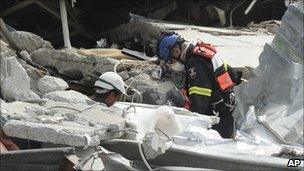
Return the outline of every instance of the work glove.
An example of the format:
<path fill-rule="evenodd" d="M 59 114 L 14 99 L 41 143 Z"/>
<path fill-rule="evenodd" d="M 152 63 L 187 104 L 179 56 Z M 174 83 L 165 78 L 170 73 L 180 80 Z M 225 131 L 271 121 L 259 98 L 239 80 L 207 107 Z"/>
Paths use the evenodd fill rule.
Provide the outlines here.
<path fill-rule="evenodd" d="M 230 92 L 232 93 L 229 93 L 229 97 L 225 102 L 226 107 L 227 107 L 229 112 L 233 112 L 234 108 L 235 110 L 236 105 L 235 96 L 234 92 Z"/>

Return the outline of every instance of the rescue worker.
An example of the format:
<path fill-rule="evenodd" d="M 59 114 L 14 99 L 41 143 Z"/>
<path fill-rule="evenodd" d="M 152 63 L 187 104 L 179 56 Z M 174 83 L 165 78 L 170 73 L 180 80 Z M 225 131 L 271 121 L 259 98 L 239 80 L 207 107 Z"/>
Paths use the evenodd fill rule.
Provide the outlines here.
<path fill-rule="evenodd" d="M 186 74 L 185 88 L 187 97 L 184 99 L 189 99 L 188 103 L 184 105 L 187 106 L 190 111 L 206 115 L 218 115 L 220 119 L 219 123 L 213 126 L 212 128 L 218 131 L 223 138 L 231 138 L 234 134 L 234 120 L 232 113 L 235 107 L 235 100 L 233 90 L 234 85 L 240 84 L 241 73 L 237 73 L 228 65 L 222 62 L 216 55 L 216 50 L 212 45 L 199 42 L 195 45 L 192 44 L 185 40 L 180 36 L 173 32 L 171 33 L 166 33 L 161 36 L 156 49 L 157 56 L 163 61 L 163 65 L 172 64 L 170 65 L 179 66 L 184 65 L 184 70 Z"/>
<path fill-rule="evenodd" d="M 105 104 L 109 107 L 111 106 L 117 101 L 121 98 L 122 94 L 125 94 L 126 96 L 126 92 L 124 82 L 120 75 L 114 72 L 105 72 L 98 78 L 94 85 L 95 89 L 96 87 L 95 94 L 95 101 L 97 101 Z"/>

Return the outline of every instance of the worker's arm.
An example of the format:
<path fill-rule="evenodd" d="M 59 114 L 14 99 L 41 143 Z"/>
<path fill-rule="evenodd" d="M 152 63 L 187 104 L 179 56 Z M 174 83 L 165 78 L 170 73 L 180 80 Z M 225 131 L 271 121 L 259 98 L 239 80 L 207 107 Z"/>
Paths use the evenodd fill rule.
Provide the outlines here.
<path fill-rule="evenodd" d="M 8 138 L 3 131 L 3 130 L 0 129 L 0 150 L 1 148 L 0 154 L 2 150 L 3 151 L 7 150 L 5 151 L 19 150 L 19 148 L 15 143 L 8 139 Z"/>
<path fill-rule="evenodd" d="M 192 112 L 196 112 L 202 114 L 208 115 L 212 115 L 213 114 L 211 108 L 210 104 L 211 104 L 212 89 L 212 85 L 209 78 L 210 77 L 208 73 L 206 72 L 206 68 L 204 68 L 202 63 L 198 61 L 193 61 L 195 62 L 188 62 L 185 69 L 186 69 L 187 81 L 189 97 L 190 97 L 191 105 L 190 109 Z"/>
<path fill-rule="evenodd" d="M 232 66 L 227 65 L 227 70 L 231 78 L 235 85 L 239 85 L 241 82 L 242 74 L 243 73 L 239 71 L 238 73 L 234 68 L 230 67 Z"/>

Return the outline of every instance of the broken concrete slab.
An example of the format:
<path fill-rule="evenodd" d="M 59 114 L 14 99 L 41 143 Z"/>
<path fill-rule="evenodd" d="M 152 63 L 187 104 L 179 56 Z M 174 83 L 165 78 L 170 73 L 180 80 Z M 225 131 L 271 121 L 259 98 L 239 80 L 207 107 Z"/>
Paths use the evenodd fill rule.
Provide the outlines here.
<path fill-rule="evenodd" d="M 44 94 L 54 91 L 62 91 L 66 90 L 69 86 L 63 79 L 51 76 L 46 75 L 38 81 L 38 85 L 39 92 L 43 93 Z"/>
<path fill-rule="evenodd" d="M 24 58 L 22 59 L 31 60 L 30 57 L 29 53 L 27 51 L 23 50 L 20 52 L 19 51 L 20 55 Z"/>
<path fill-rule="evenodd" d="M 12 34 L 12 36 L 16 43 L 17 42 L 18 42 L 18 46 L 22 49 L 28 51 L 26 52 L 30 53 L 37 49 L 42 48 L 48 48 L 53 49 L 53 48 L 50 42 L 44 40 L 40 37 L 32 33 L 23 31 L 13 31 Z"/>
<path fill-rule="evenodd" d="M 126 47 L 132 50 L 145 51 L 148 56 L 156 55 L 155 50 L 161 31 L 174 31 L 191 43 L 196 44 L 197 40 L 199 39 L 207 43 L 210 43 L 216 46 L 218 52 L 217 54 L 224 60 L 233 67 L 243 67 L 247 66 L 255 68 L 259 65 L 258 57 L 262 50 L 265 43 L 271 42 L 274 37 L 275 36 L 266 34 L 260 33 L 242 31 L 235 29 L 214 28 L 173 23 L 148 19 L 136 19 L 136 20 L 120 26 L 109 31 L 106 35 L 109 41 L 121 44 Z M 124 42 L 132 42 L 133 39 L 139 40 L 134 47 Z M 145 49 L 141 48 L 145 46 Z"/>
<path fill-rule="evenodd" d="M 66 102 L 60 102 L 51 100 L 47 100 L 45 104 L 42 105 L 47 108 L 47 111 L 45 113 L 46 115 L 50 115 L 52 116 L 59 113 L 63 116 L 66 117 L 65 120 L 70 121 L 75 121 L 76 115 L 78 114 L 89 107 L 91 107 L 86 104 L 78 104 L 80 103 L 74 104 Z"/>
<path fill-rule="evenodd" d="M 93 104 L 97 102 L 95 102 L 85 95 L 82 94 L 76 91 L 72 90 L 67 90 L 69 91 L 56 91 L 47 93 L 42 97 L 44 98 L 59 102 L 65 102 L 75 104 Z"/>
<path fill-rule="evenodd" d="M 25 70 L 18 61 L 15 57 L 10 57 L 6 58 L 1 58 L 1 74 L 0 72 L 1 79 L 0 84 L 1 82 L 1 89 L 3 97 L 8 101 L 12 101 L 26 99 L 40 99 L 40 97 L 36 94 L 30 90 L 30 79 Z"/>
<path fill-rule="evenodd" d="M 122 78 L 124 81 L 128 79 L 130 76 L 128 72 L 129 71 L 123 71 L 118 73 Z"/>
<path fill-rule="evenodd" d="M 109 31 L 105 33 L 105 36 L 108 41 L 112 43 L 116 43 L 125 47 L 128 49 L 135 50 L 143 52 L 144 51 L 149 56 L 154 56 L 152 55 L 156 53 L 154 49 L 157 43 L 159 37 L 161 33 L 162 29 L 154 25 L 139 21 L 134 21 L 122 25 L 110 30 Z M 140 46 L 139 48 L 136 46 Z"/>
<path fill-rule="evenodd" d="M 12 56 L 16 56 L 16 52 L 12 49 L 11 49 L 7 43 L 0 39 L 0 54 L 1 58 L 9 57 Z"/>
<path fill-rule="evenodd" d="M 20 138 L 34 140 L 42 142 L 49 142 L 57 144 L 63 144 L 73 146 L 95 146 L 99 144 L 106 129 L 105 126 L 103 130 L 101 129 L 96 129 L 93 127 L 89 127 L 78 124 L 74 122 L 63 121 L 61 124 L 52 124 L 38 123 L 23 121 L 12 120 L 5 123 L 3 127 L 3 131 L 4 131 L 6 135 Z"/>
<path fill-rule="evenodd" d="M 80 49 L 79 48 L 78 53 L 85 56 L 90 56 L 90 55 L 102 57 L 109 57 L 111 58 L 120 60 L 121 59 L 136 59 L 128 55 L 124 55 L 121 51 L 122 50 L 111 48 L 95 48 L 93 49 Z"/>
<path fill-rule="evenodd" d="M 30 54 L 33 61 L 43 66 L 53 67 L 57 69 L 59 73 L 70 77 L 79 79 L 85 77 L 90 77 L 93 73 L 97 73 L 101 74 L 107 71 L 113 71 L 114 66 L 118 61 L 118 60 L 104 56 L 99 56 L 95 54 L 86 54 L 82 53 L 77 49 L 69 49 L 57 50 L 42 48 L 37 50 L 36 50 Z"/>
<path fill-rule="evenodd" d="M 69 145 L 74 146 L 97 146 L 101 140 L 116 138 L 120 138 L 123 134 L 123 131 L 125 127 L 125 120 L 121 115 L 121 110 L 110 109 L 107 107 L 99 103 L 93 105 L 77 104 L 62 102 L 46 101 L 45 103 L 37 104 L 18 101 L 11 103 L 5 103 L 1 104 L 1 114 L 0 119 L 4 132 L 9 136 L 49 143 Z"/>
<path fill-rule="evenodd" d="M 30 86 L 31 90 L 33 90 L 34 91 L 40 95 L 39 92 L 38 85 L 38 81 L 45 75 L 41 73 L 38 69 L 33 67 L 33 66 L 27 64 L 23 64 L 23 68 L 26 70 L 27 74 L 30 78 Z"/>
<path fill-rule="evenodd" d="M 1 108 L 0 123 L 2 126 L 8 121 L 13 119 L 16 120 L 35 120 L 36 116 L 36 114 L 30 113 L 27 112 L 28 109 L 33 108 L 37 109 L 44 110 L 44 108 L 36 104 L 18 101 L 14 101 L 16 102 L 8 103 L 2 103 L 1 101 Z"/>
<path fill-rule="evenodd" d="M 83 119 L 90 123 L 94 125 L 98 124 L 102 124 L 106 126 L 115 125 L 116 125 L 118 129 L 122 129 L 125 128 L 126 123 L 124 118 L 122 118 L 122 111 L 117 112 L 117 111 L 109 109 L 108 107 L 101 105 L 92 105 L 86 109 L 82 109 L 82 111 L 81 113 L 77 115 L 79 119 Z"/>
<path fill-rule="evenodd" d="M 179 34 L 187 40 L 195 44 L 197 41 L 199 39 L 207 43 L 213 44 L 216 48 L 218 52 L 217 55 L 230 65 L 230 66 L 235 67 L 244 67 L 248 66 L 254 68 L 256 68 L 259 64 L 258 56 L 262 51 L 265 44 L 272 41 L 274 37 L 273 35 L 240 35 L 236 36 L 224 35 L 217 35 L 190 29 L 192 30 L 174 30 Z"/>

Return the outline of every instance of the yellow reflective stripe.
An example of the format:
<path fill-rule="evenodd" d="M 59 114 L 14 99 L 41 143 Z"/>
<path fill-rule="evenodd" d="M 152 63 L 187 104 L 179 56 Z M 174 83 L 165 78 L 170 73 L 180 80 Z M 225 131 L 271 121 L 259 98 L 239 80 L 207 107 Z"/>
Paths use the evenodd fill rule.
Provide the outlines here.
<path fill-rule="evenodd" d="M 228 67 L 226 63 L 224 63 L 224 70 L 227 71 L 228 69 Z"/>
<path fill-rule="evenodd" d="M 190 96 L 192 94 L 197 94 L 205 96 L 209 96 L 210 98 L 212 91 L 213 90 L 206 88 L 201 87 L 193 86 L 189 88 L 189 92 Z"/>

